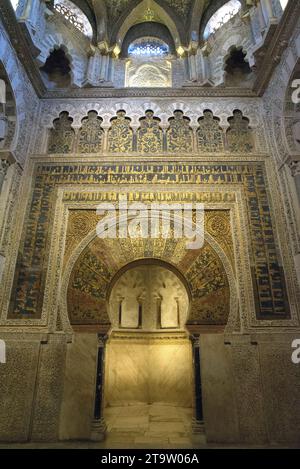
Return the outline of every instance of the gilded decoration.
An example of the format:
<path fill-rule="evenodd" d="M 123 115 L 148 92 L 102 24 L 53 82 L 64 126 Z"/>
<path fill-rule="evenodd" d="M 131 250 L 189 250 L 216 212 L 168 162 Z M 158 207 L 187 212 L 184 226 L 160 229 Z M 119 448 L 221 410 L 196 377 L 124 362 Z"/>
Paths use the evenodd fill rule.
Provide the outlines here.
<path fill-rule="evenodd" d="M 197 131 L 197 136 L 198 148 L 200 152 L 207 152 L 211 153 L 216 152 L 220 152 L 224 151 L 224 139 L 222 130 L 219 125 L 219 119 L 213 116 L 213 113 L 208 110 L 203 112 L 203 117 L 199 118 L 199 127 Z"/>
<path fill-rule="evenodd" d="M 109 18 L 114 22 L 115 21 L 123 14 L 126 9 L 132 2 L 132 0 L 105 0 L 107 10 Z"/>
<path fill-rule="evenodd" d="M 32 197 L 25 226 L 16 267 L 12 298 L 10 303 L 9 318 L 26 318 L 37 319 L 41 317 L 45 279 L 47 268 L 50 236 L 52 227 L 51 222 L 55 203 L 54 190 L 61 185 L 89 185 L 96 188 L 104 184 L 116 185 L 123 184 L 146 184 L 148 201 L 163 200 L 178 201 L 178 194 L 173 191 L 162 196 L 157 188 L 161 185 L 166 189 L 168 185 L 180 184 L 182 188 L 186 184 L 200 184 L 203 190 L 206 184 L 215 186 L 217 191 L 218 186 L 234 185 L 243 192 L 243 197 L 247 206 L 249 223 L 247 229 L 249 233 L 249 247 L 251 255 L 251 272 L 256 301 L 256 313 L 258 319 L 288 319 L 290 315 L 285 286 L 285 276 L 278 256 L 272 223 L 265 166 L 264 162 L 248 163 L 212 164 L 206 163 L 190 164 L 172 163 L 164 164 L 154 163 L 134 164 L 124 163 L 65 164 L 48 163 L 36 163 L 33 181 Z M 138 257 L 147 257 L 147 252 L 155 256 L 159 254 L 164 240 L 157 239 L 152 247 L 147 239 L 136 239 L 135 252 Z M 115 247 L 114 240 L 107 240 L 113 248 L 110 252 L 127 262 L 132 261 L 132 246 L 126 247 L 127 240 L 121 239 L 117 241 L 119 248 Z M 78 192 L 74 191 L 64 202 L 74 204 L 84 199 L 94 203 L 102 200 L 97 194 L 84 191 Z M 222 194 L 206 195 L 186 192 L 185 196 L 188 201 L 197 200 L 204 203 L 213 200 L 222 200 Z M 211 229 L 216 233 L 223 230 L 222 220 L 218 219 L 210 222 Z M 163 250 L 169 260 L 173 248 L 172 239 Z M 117 194 L 114 190 L 105 200 L 116 201 Z M 175 255 L 180 259 L 180 250 L 177 246 Z M 79 224 L 84 231 L 84 219 Z M 149 184 L 155 184 L 152 192 Z"/>
<path fill-rule="evenodd" d="M 163 239 L 123 239 L 121 244 L 117 238 L 107 245 L 107 239 L 95 238 L 83 252 L 76 263 L 72 272 L 68 290 L 68 311 L 71 323 L 76 324 L 108 322 L 107 304 L 106 300 L 108 287 L 113 275 L 131 260 L 143 258 L 152 258 L 161 259 L 176 265 L 185 276 L 189 284 L 192 294 L 189 323 L 206 324 L 226 324 L 230 309 L 230 294 L 228 280 L 222 263 L 212 248 L 207 243 L 200 249 L 191 252 L 186 250 L 184 240 Z"/>
<path fill-rule="evenodd" d="M 126 63 L 125 84 L 126 87 L 149 88 L 163 88 L 172 86 L 172 65 L 171 61 L 164 58 L 147 58 L 146 61 L 142 58 L 134 58 L 129 59 Z"/>
<path fill-rule="evenodd" d="M 109 19 L 113 22 L 117 21 L 131 5 L 136 5 L 137 2 L 134 3 L 133 0 L 105 0 L 105 2 Z M 182 17 L 185 19 L 187 18 L 191 8 L 192 0 L 164 0 L 164 2 L 170 7 L 174 9 L 178 16 Z M 150 22 L 153 15 L 150 15 L 151 10 L 148 8 L 146 11 L 149 17 L 148 19 L 144 19 Z"/>
<path fill-rule="evenodd" d="M 101 152 L 103 144 L 103 138 L 104 132 L 101 126 L 102 118 L 98 117 L 98 113 L 95 111 L 90 111 L 87 116 L 82 121 L 82 126 L 79 131 L 78 140 L 78 153 L 97 153 Z"/>
<path fill-rule="evenodd" d="M 140 127 L 137 132 L 137 150 L 142 153 L 159 153 L 163 151 L 163 134 L 162 130 L 159 124 L 161 120 L 155 117 L 153 111 L 149 110 L 144 117 L 140 119 Z"/>
<path fill-rule="evenodd" d="M 164 0 L 164 2 L 168 4 L 169 7 L 174 8 L 174 9 L 181 18 L 182 16 L 185 20 L 187 18 L 191 8 L 192 0 Z"/>
<path fill-rule="evenodd" d="M 133 150 L 133 132 L 130 126 L 131 120 L 126 116 L 126 112 L 122 110 L 117 112 L 117 116 L 111 119 L 111 127 L 108 133 L 108 148 L 109 152 L 116 153 L 124 153 L 129 152 Z"/>
<path fill-rule="evenodd" d="M 73 209 L 69 211 L 64 260 L 64 264 L 67 262 L 71 254 L 78 245 L 89 233 L 96 229 L 96 226 L 101 217 L 95 210 L 79 210 Z M 218 243 L 222 248 L 230 261 L 234 270 L 233 246 L 230 225 L 230 215 L 228 210 L 205 210 L 205 229 Z M 217 197 L 218 193 L 201 193 L 201 198 L 197 197 L 177 197 L 175 200 L 173 192 L 157 193 L 156 197 L 150 193 L 143 193 L 139 194 L 129 193 L 127 198 L 131 202 L 142 202 L 148 204 L 154 200 L 178 202 L 196 202 L 200 203 L 211 202 L 220 202 L 220 198 Z M 151 251 L 154 257 L 161 257 L 161 253 L 165 248 L 165 240 L 161 237 L 153 240 L 153 251 Z M 173 258 L 174 264 L 179 263 L 185 252 L 185 246 L 181 243 L 177 243 L 173 253 Z M 100 193 L 101 197 L 98 202 L 115 201 L 114 193 Z M 116 251 L 113 241 L 108 238 L 105 242 L 108 247 L 112 250 L 111 254 L 111 258 L 115 258 Z M 123 250 L 121 256 L 126 256 L 123 261 L 124 263 L 132 261 L 130 254 L 134 250 L 130 248 L 128 252 Z M 224 202 L 235 202 L 234 194 L 225 194 Z M 139 254 L 140 257 L 149 257 L 143 249 Z M 90 194 L 86 193 L 84 200 L 88 199 Z M 119 253 L 115 260 L 116 264 L 119 258 Z M 77 202 L 84 201 L 81 197 Z M 192 221 L 196 221 L 195 214 Z"/>
<path fill-rule="evenodd" d="M 169 127 L 167 131 L 167 147 L 168 151 L 173 152 L 193 152 L 193 137 L 192 130 L 189 125 L 190 120 L 184 116 L 182 111 L 178 110 L 174 112 L 174 117 L 169 119 Z"/>
<path fill-rule="evenodd" d="M 254 137 L 253 130 L 249 128 L 249 121 L 239 110 L 234 111 L 233 117 L 229 118 L 230 127 L 225 134 L 220 125 L 220 119 L 214 116 L 210 110 L 205 110 L 202 117 L 198 119 L 199 126 L 196 132 L 196 139 L 190 126 L 190 117 L 184 116 L 182 110 L 175 110 L 173 116 L 168 119 L 169 126 L 164 133 L 160 125 L 160 118 L 155 116 L 152 110 L 147 110 L 145 116 L 140 118 L 140 127 L 135 136 L 131 124 L 131 120 L 121 108 L 115 116 L 110 119 L 110 126 L 107 131 L 107 138 L 104 138 L 104 131 L 101 127 L 103 120 L 95 111 L 90 111 L 83 119 L 74 145 L 75 134 L 72 128 L 72 119 L 67 112 L 62 112 L 59 118 L 54 120 L 54 128 L 50 130 L 48 153 L 103 153 L 107 151 L 111 153 L 129 153 L 135 151 L 142 153 L 159 153 L 166 152 L 175 154 L 182 153 L 222 153 L 226 150 L 233 154 L 242 153 L 247 154 L 254 149 Z"/>
<path fill-rule="evenodd" d="M 58 118 L 53 121 L 53 129 L 50 130 L 48 145 L 48 153 L 68 153 L 72 152 L 74 145 L 75 133 L 72 127 L 73 118 L 69 117 L 68 112 L 61 112 Z"/>
<path fill-rule="evenodd" d="M 238 110 L 233 112 L 233 117 L 230 117 L 228 120 L 230 127 L 227 132 L 227 143 L 229 151 L 234 152 L 250 152 L 254 150 L 253 134 L 251 129 L 249 127 L 249 120 L 243 116 L 242 112 Z"/>

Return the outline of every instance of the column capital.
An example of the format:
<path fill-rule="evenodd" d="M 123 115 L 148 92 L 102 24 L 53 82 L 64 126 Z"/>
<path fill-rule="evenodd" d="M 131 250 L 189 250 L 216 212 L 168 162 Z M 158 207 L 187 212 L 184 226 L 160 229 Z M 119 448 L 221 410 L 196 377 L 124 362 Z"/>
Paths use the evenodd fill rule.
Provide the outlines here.
<path fill-rule="evenodd" d="M 105 347 L 106 343 L 108 339 L 108 335 L 107 332 L 101 332 L 97 334 L 97 342 L 99 347 Z"/>
<path fill-rule="evenodd" d="M 291 173 L 293 177 L 300 176 L 300 160 L 289 161 L 288 165 L 291 171 Z"/>
<path fill-rule="evenodd" d="M 190 332 L 189 338 L 192 344 L 193 348 L 201 346 L 200 345 L 199 341 L 200 335 L 199 333 L 192 333 Z"/>

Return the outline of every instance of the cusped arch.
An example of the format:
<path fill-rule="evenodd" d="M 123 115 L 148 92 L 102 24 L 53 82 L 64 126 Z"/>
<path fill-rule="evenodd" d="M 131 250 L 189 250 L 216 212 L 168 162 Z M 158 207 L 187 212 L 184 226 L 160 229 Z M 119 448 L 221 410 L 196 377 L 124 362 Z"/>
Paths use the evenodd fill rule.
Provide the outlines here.
<path fill-rule="evenodd" d="M 71 84 L 82 85 L 84 78 L 83 70 L 85 70 L 86 64 L 88 59 L 87 58 L 84 50 L 76 50 L 75 46 L 69 38 L 63 36 L 56 32 L 46 36 L 40 47 L 41 52 L 37 58 L 37 61 L 40 67 L 44 66 L 48 58 L 53 51 L 59 49 L 63 50 L 66 56 L 69 61 L 71 70 L 70 72 L 71 80 Z"/>
<path fill-rule="evenodd" d="M 127 32 L 122 42 L 121 55 L 122 58 L 128 56 L 128 49 L 130 45 L 135 41 L 141 38 L 146 37 L 155 38 L 160 40 L 169 46 L 169 53 L 175 55 L 176 51 L 174 40 L 168 28 L 164 24 L 156 22 L 152 22 L 148 21 L 150 22 L 145 22 L 136 24 L 132 26 Z"/>
<path fill-rule="evenodd" d="M 9 150 L 14 140 L 16 132 L 16 109 L 15 96 L 5 69 L 1 61 L 0 62 L 0 150 Z"/>
<path fill-rule="evenodd" d="M 15 151 L 18 145 L 20 130 L 20 122 L 24 123 L 27 122 L 28 117 L 26 113 L 26 101 L 24 93 L 24 84 L 22 81 L 22 75 L 16 73 L 20 66 L 13 50 L 12 50 L 8 40 L 4 34 L 0 34 L 0 63 L 2 64 L 9 82 L 14 98 L 16 113 L 15 127 L 14 136 L 10 144 L 10 150 Z"/>

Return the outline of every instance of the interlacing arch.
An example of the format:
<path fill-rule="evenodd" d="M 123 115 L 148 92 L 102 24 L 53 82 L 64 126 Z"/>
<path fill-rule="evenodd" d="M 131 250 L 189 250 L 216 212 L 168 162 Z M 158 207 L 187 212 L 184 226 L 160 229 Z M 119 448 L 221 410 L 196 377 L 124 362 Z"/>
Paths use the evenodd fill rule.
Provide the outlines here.
<path fill-rule="evenodd" d="M 126 106 L 118 109 L 115 115 L 107 114 L 97 106 L 86 110 L 86 116 L 76 117 L 76 122 L 72 117 L 72 113 L 66 110 L 59 112 L 59 117 L 54 119 L 49 131 L 47 150 L 49 154 L 72 153 L 100 153 L 104 152 L 123 153 L 133 152 L 158 154 L 165 152 L 202 152 L 229 151 L 235 153 L 253 153 L 257 147 L 256 134 L 249 118 L 239 109 L 232 109 L 232 113 L 227 117 L 223 129 L 221 122 L 216 125 L 216 117 L 211 110 L 205 109 L 197 116 L 193 115 L 193 122 L 181 107 L 175 108 L 171 115 L 164 115 L 164 119 L 160 118 L 159 108 L 148 103 L 144 103 L 144 115 L 136 114 L 132 117 L 130 111 L 127 115 Z M 220 135 L 220 144 L 216 146 L 211 140 L 215 138 L 216 130 Z M 84 134 L 80 134 L 82 126 L 82 122 L 86 122 Z M 96 114 L 95 120 L 91 119 L 92 114 Z M 96 132 L 96 126 L 100 127 Z M 127 141 L 130 136 L 131 142 Z M 201 138 L 199 133 L 201 127 Z M 116 141 L 121 139 L 125 141 Z"/>

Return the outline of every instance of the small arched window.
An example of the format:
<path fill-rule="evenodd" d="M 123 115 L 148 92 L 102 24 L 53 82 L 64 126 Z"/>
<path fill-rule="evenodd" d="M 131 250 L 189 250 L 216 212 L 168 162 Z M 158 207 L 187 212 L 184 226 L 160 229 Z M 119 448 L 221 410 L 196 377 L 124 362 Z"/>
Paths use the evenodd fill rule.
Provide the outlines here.
<path fill-rule="evenodd" d="M 150 37 L 144 37 L 136 40 L 129 45 L 128 50 L 128 57 L 161 57 L 165 56 L 169 54 L 169 46 L 163 41 L 156 38 Z"/>
<path fill-rule="evenodd" d="M 280 3 L 283 11 L 286 7 L 288 2 L 288 1 L 289 0 L 280 0 Z"/>
<path fill-rule="evenodd" d="M 88 19 L 84 13 L 74 4 L 68 0 L 54 0 L 54 9 L 64 17 L 68 21 L 75 27 L 85 35 L 90 38 L 93 36 L 93 31 L 90 23 Z"/>
<path fill-rule="evenodd" d="M 224 5 L 220 8 L 212 15 L 205 28 L 203 36 L 205 40 L 212 34 L 220 28 L 225 24 L 233 17 L 238 13 L 241 8 L 241 4 L 239 0 L 230 0 Z"/>
<path fill-rule="evenodd" d="M 10 0 L 13 7 L 15 11 L 16 11 L 20 2 L 20 0 Z"/>
<path fill-rule="evenodd" d="M 145 36 L 137 39 L 130 43 L 127 50 L 128 59 L 126 63 L 125 84 L 126 87 L 167 87 L 172 85 L 172 64 L 169 44 L 159 38 Z"/>

